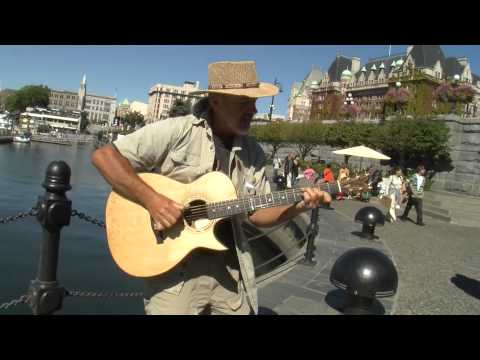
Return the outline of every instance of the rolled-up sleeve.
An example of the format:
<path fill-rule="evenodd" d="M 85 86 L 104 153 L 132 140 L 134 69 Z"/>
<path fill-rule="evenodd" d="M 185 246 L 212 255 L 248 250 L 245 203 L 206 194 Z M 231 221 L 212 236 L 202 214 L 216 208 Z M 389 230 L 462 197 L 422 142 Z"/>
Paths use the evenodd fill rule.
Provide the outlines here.
<path fill-rule="evenodd" d="M 171 118 L 165 120 L 156 122 L 145 126 L 140 129 L 113 142 L 114 147 L 119 151 L 121 155 L 128 159 L 133 168 L 138 172 L 146 171 L 150 171 L 157 166 L 161 165 L 165 159 L 174 140 L 178 136 L 179 127 Z"/>

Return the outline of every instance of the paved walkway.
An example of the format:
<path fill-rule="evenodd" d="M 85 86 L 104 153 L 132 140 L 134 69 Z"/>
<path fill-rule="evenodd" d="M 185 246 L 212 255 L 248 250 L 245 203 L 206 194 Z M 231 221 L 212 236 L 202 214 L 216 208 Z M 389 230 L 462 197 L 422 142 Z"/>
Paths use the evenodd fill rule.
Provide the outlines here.
<path fill-rule="evenodd" d="M 344 292 L 335 288 L 329 281 L 329 277 L 333 264 L 339 256 L 349 249 L 357 247 L 373 247 L 383 252 L 390 257 L 390 252 L 381 241 L 370 241 L 364 240 L 352 234 L 352 232 L 361 230 L 361 224 L 355 224 L 349 216 L 336 210 L 344 204 L 340 203 L 334 203 L 335 210 L 320 209 L 320 215 L 319 224 L 320 230 L 315 242 L 317 265 L 313 267 L 292 263 L 276 271 L 271 275 L 271 279 L 264 280 L 259 286 L 260 313 L 285 315 L 296 314 L 326 314 L 330 315 L 339 314 L 339 309 L 344 301 Z M 377 303 L 377 312 L 388 314 L 392 312 L 394 307 L 394 298 L 386 298 Z M 366 204 L 358 202 L 350 202 L 350 206 L 361 208 Z"/>
<path fill-rule="evenodd" d="M 313 268 L 292 263 L 285 269 L 279 269 L 280 274 L 273 275 L 271 280 L 260 284 L 259 294 L 262 313 L 293 314 L 339 314 L 337 310 L 343 300 L 343 293 L 331 285 L 328 278 L 334 261 L 345 251 L 352 247 L 369 246 L 377 248 L 392 257 L 399 274 L 399 287 L 395 298 L 380 299 L 386 314 L 480 314 L 480 241 L 477 228 L 452 224 L 425 217 L 426 227 L 420 227 L 412 222 L 387 224 L 383 227 L 377 227 L 376 232 L 380 239 L 374 242 L 363 240 L 350 233 L 360 230 L 361 225 L 353 222 L 354 213 L 367 204 L 354 201 L 342 201 L 332 204 L 336 211 L 320 210 L 320 232 L 316 240 L 316 251 L 318 264 Z M 472 199 L 470 205 L 476 209 L 475 200 L 480 205 L 480 200 Z M 369 204 L 383 209 L 380 204 L 373 201 Z"/>

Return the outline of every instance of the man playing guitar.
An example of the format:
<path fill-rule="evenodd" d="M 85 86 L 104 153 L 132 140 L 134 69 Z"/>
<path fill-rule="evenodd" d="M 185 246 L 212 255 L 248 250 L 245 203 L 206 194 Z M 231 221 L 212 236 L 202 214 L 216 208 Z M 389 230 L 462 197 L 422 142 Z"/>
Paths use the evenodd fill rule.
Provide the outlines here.
<path fill-rule="evenodd" d="M 148 211 L 158 231 L 169 229 L 180 220 L 184 206 L 156 191 L 137 175 L 141 172 L 154 172 L 183 183 L 189 183 L 213 170 L 224 172 L 232 181 L 239 197 L 254 194 L 261 195 L 270 193 L 270 187 L 265 175 L 265 153 L 254 139 L 247 136 L 251 121 L 256 111 L 256 98 L 274 96 L 279 92 L 275 85 L 257 82 L 255 65 L 254 61 L 219 62 L 210 64 L 208 68 L 208 97 L 203 98 L 195 105 L 193 114 L 154 122 L 118 140 L 95 151 L 92 156 L 92 162 L 106 180 L 118 194 L 138 204 Z M 234 215 L 225 230 L 229 251 L 210 251 L 198 249 L 190 253 L 183 261 L 167 272 L 157 276 L 145 278 L 145 310 L 147 314 L 201 314 L 208 310 L 213 314 L 249 314 L 259 312 L 253 262 L 249 247 L 241 227 L 245 215 Z M 305 188 L 303 195 L 303 200 L 292 205 L 258 209 L 247 216 L 254 225 L 261 227 L 271 227 L 284 222 L 310 209 L 331 201 L 330 194 L 313 188 Z"/>

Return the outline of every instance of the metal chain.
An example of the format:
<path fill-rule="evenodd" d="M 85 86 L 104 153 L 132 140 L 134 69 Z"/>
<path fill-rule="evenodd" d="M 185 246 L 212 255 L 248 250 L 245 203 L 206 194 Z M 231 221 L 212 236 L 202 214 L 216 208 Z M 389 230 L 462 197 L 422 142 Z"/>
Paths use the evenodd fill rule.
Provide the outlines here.
<path fill-rule="evenodd" d="M 22 295 L 20 298 L 16 299 L 10 301 L 0 305 L 0 310 L 6 310 L 11 307 L 16 306 L 19 304 L 23 303 L 27 303 L 29 300 L 29 296 L 27 295 Z"/>
<path fill-rule="evenodd" d="M 105 224 L 104 221 L 96 219 L 92 217 L 88 216 L 81 212 L 79 212 L 76 210 L 72 210 L 71 215 L 71 216 L 75 217 L 75 216 L 86 222 L 96 225 L 102 228 L 105 228 Z"/>
<path fill-rule="evenodd" d="M 24 218 L 30 216 L 36 216 L 38 212 L 37 208 L 36 207 L 32 207 L 28 212 L 21 212 L 14 216 L 9 216 L 2 218 L 0 218 L 0 224 L 5 224 L 13 222 L 19 219 Z"/>
<path fill-rule="evenodd" d="M 72 291 L 67 291 L 67 296 L 78 297 L 143 297 L 145 293 L 141 292 L 90 292 L 84 291 L 74 290 Z"/>

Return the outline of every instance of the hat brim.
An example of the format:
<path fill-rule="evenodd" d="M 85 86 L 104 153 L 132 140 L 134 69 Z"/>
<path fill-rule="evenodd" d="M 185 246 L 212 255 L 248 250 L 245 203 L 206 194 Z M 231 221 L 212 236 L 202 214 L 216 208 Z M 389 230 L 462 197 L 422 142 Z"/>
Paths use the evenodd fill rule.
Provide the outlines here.
<path fill-rule="evenodd" d="M 258 87 L 249 88 L 231 89 L 206 90 L 201 90 L 188 93 L 191 95 L 210 93 L 214 93 L 237 96 L 244 96 L 252 98 L 257 98 L 274 96 L 278 94 L 279 88 L 273 84 L 265 83 L 259 83 Z"/>

